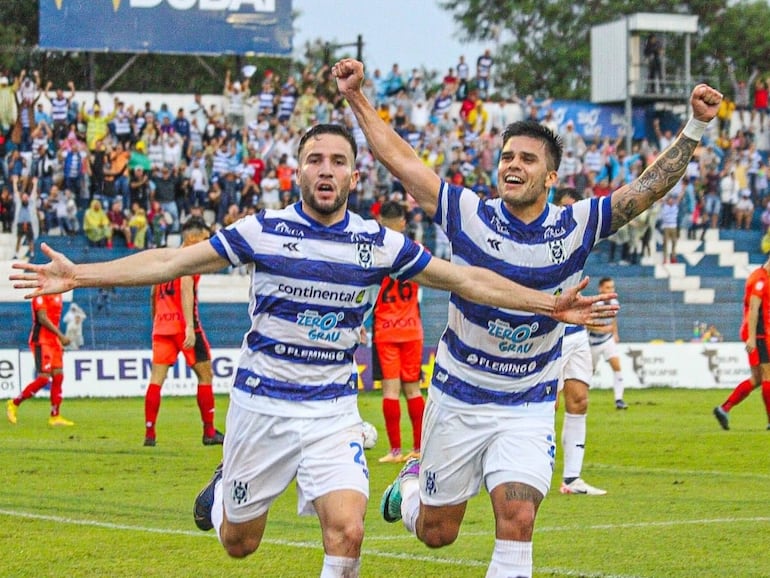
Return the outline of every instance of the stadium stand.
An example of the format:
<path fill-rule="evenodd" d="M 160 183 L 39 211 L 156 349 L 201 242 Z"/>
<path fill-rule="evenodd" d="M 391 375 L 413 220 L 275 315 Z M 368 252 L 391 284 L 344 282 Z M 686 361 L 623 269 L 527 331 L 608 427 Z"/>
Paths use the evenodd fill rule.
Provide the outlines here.
<path fill-rule="evenodd" d="M 607 262 L 606 248 L 601 243 L 587 261 L 586 272 L 593 280 L 589 292 L 594 291 L 600 277 L 609 276 L 615 278 L 622 307 L 619 322 L 622 341 L 640 342 L 690 340 L 695 321 L 716 326 L 727 341 L 737 340 L 744 280 L 747 271 L 761 264 L 765 258 L 757 249 L 761 233 L 755 231 L 714 231 L 714 238 L 695 245 L 693 251 L 684 255 L 684 262 L 665 266 L 657 264 L 618 265 Z M 148 312 L 149 294 L 146 287 L 108 290 L 78 289 L 69 298 L 83 307 L 88 317 L 84 333 L 85 349 L 132 349 L 149 347 L 151 325 Z M 248 300 L 248 276 L 234 272 L 202 276 L 199 289 L 201 319 L 213 347 L 237 348 L 247 327 L 234 326 L 233 321 L 243 319 L 242 310 Z M 29 307 L 20 294 L 7 284 L 0 284 L 0 314 L 6 322 L 0 325 L 0 342 L 11 347 L 25 347 L 27 339 Z M 65 253 L 76 262 L 90 262 L 119 257 L 128 253 L 128 249 L 118 243 L 111 249 L 89 247 L 83 237 L 43 236 L 40 240 Z M 424 288 L 422 310 L 427 343 L 437 343 L 446 322 L 447 292 Z M 3 234 L 0 238 L 0 274 L 7 278 L 11 271 L 11 236 Z M 694 291 L 708 292 L 710 299 L 688 298 Z M 745 261 L 746 265 L 736 266 L 735 261 Z M 709 253 L 719 248 L 720 254 Z"/>

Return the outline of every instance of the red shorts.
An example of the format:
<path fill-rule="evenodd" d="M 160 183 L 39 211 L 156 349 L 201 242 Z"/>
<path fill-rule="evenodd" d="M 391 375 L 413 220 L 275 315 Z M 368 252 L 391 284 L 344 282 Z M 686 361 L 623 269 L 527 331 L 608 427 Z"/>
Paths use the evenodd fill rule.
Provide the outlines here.
<path fill-rule="evenodd" d="M 762 338 L 757 338 L 756 343 L 757 347 L 752 352 L 748 353 L 749 363 L 750 367 L 755 367 L 764 364 L 770 363 L 770 354 L 768 351 L 768 343 L 766 339 Z"/>
<path fill-rule="evenodd" d="M 41 373 L 49 374 L 55 369 L 63 369 L 63 347 L 59 341 L 53 342 L 30 343 L 30 348 L 33 354 L 35 362 L 36 372 Z"/>
<path fill-rule="evenodd" d="M 419 339 L 411 341 L 394 343 L 395 342 L 377 342 L 375 345 L 381 369 L 382 379 L 399 379 L 404 383 L 421 382 L 422 368 L 423 340 Z"/>
<path fill-rule="evenodd" d="M 183 353 L 186 363 L 190 368 L 200 362 L 211 360 L 210 347 L 204 332 L 196 332 L 196 338 L 195 343 L 192 348 L 186 349 L 182 348 L 184 341 L 185 334 L 183 333 L 168 335 L 153 335 L 152 342 L 152 363 L 162 365 L 174 365 L 180 352 Z"/>

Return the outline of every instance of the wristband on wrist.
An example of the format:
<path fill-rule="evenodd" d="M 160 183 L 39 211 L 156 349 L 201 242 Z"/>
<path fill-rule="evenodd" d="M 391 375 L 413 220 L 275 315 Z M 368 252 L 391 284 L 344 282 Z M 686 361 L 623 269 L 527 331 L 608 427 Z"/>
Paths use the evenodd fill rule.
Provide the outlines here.
<path fill-rule="evenodd" d="M 708 124 L 708 122 L 698 120 L 693 117 L 690 117 L 682 132 L 683 136 L 695 141 L 699 141 L 703 135 Z"/>

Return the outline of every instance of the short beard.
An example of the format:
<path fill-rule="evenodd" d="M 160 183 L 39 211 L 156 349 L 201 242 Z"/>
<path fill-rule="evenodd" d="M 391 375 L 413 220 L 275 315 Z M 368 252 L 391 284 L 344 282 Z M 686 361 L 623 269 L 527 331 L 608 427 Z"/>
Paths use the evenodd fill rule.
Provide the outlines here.
<path fill-rule="evenodd" d="M 333 214 L 339 210 L 342 207 L 346 206 L 349 194 L 349 191 L 341 191 L 332 204 L 319 204 L 316 200 L 311 191 L 307 189 L 302 189 L 302 199 L 303 203 L 311 208 L 320 215 L 328 216 Z"/>

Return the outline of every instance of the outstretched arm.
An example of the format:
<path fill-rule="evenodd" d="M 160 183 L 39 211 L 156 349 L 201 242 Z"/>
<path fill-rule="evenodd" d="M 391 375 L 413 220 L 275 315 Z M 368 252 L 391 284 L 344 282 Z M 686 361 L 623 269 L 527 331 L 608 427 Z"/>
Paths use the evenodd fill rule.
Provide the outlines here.
<path fill-rule="evenodd" d="M 690 100 L 693 115 L 683 130 L 671 145 L 664 150 L 655 160 L 637 179 L 615 191 L 612 195 L 612 217 L 611 230 L 615 232 L 649 207 L 656 201 L 664 196 L 683 175 L 695 149 L 698 145 L 706 126 L 716 115 L 722 96 L 720 92 L 704 84 L 700 84 L 693 89 Z"/>
<path fill-rule="evenodd" d="M 603 294 L 592 296 L 582 296 L 579 292 L 588 285 L 589 279 L 585 277 L 577 286 L 571 287 L 558 296 L 525 287 L 507 279 L 488 269 L 471 266 L 460 266 L 434 257 L 424 270 L 412 279 L 422 285 L 451 291 L 467 299 L 485 305 L 546 315 L 562 322 L 582 325 L 601 318 L 614 317 L 619 309 L 618 305 L 596 305 L 600 301 L 610 302 L 617 294 Z"/>
<path fill-rule="evenodd" d="M 151 285 L 166 282 L 184 275 L 215 272 L 227 266 L 229 262 L 218 254 L 210 243 L 200 243 L 177 249 L 168 248 L 148 250 L 115 260 L 95 263 L 74 264 L 65 256 L 49 247 L 46 243 L 41 243 L 42 252 L 52 261 L 43 265 L 36 265 L 25 262 L 16 262 L 11 267 L 23 271 L 9 276 L 15 289 L 33 289 L 24 298 L 31 298 L 44 294 L 62 293 L 80 287 L 102 287 Z"/>
<path fill-rule="evenodd" d="M 423 163 L 412 147 L 381 119 L 360 88 L 364 79 L 364 68 L 361 62 L 351 59 L 343 59 L 334 65 L 332 72 L 336 78 L 339 91 L 345 97 L 366 137 L 369 147 L 373 154 L 395 177 L 399 179 L 430 218 L 436 214 L 440 179 L 437 174 Z"/>

